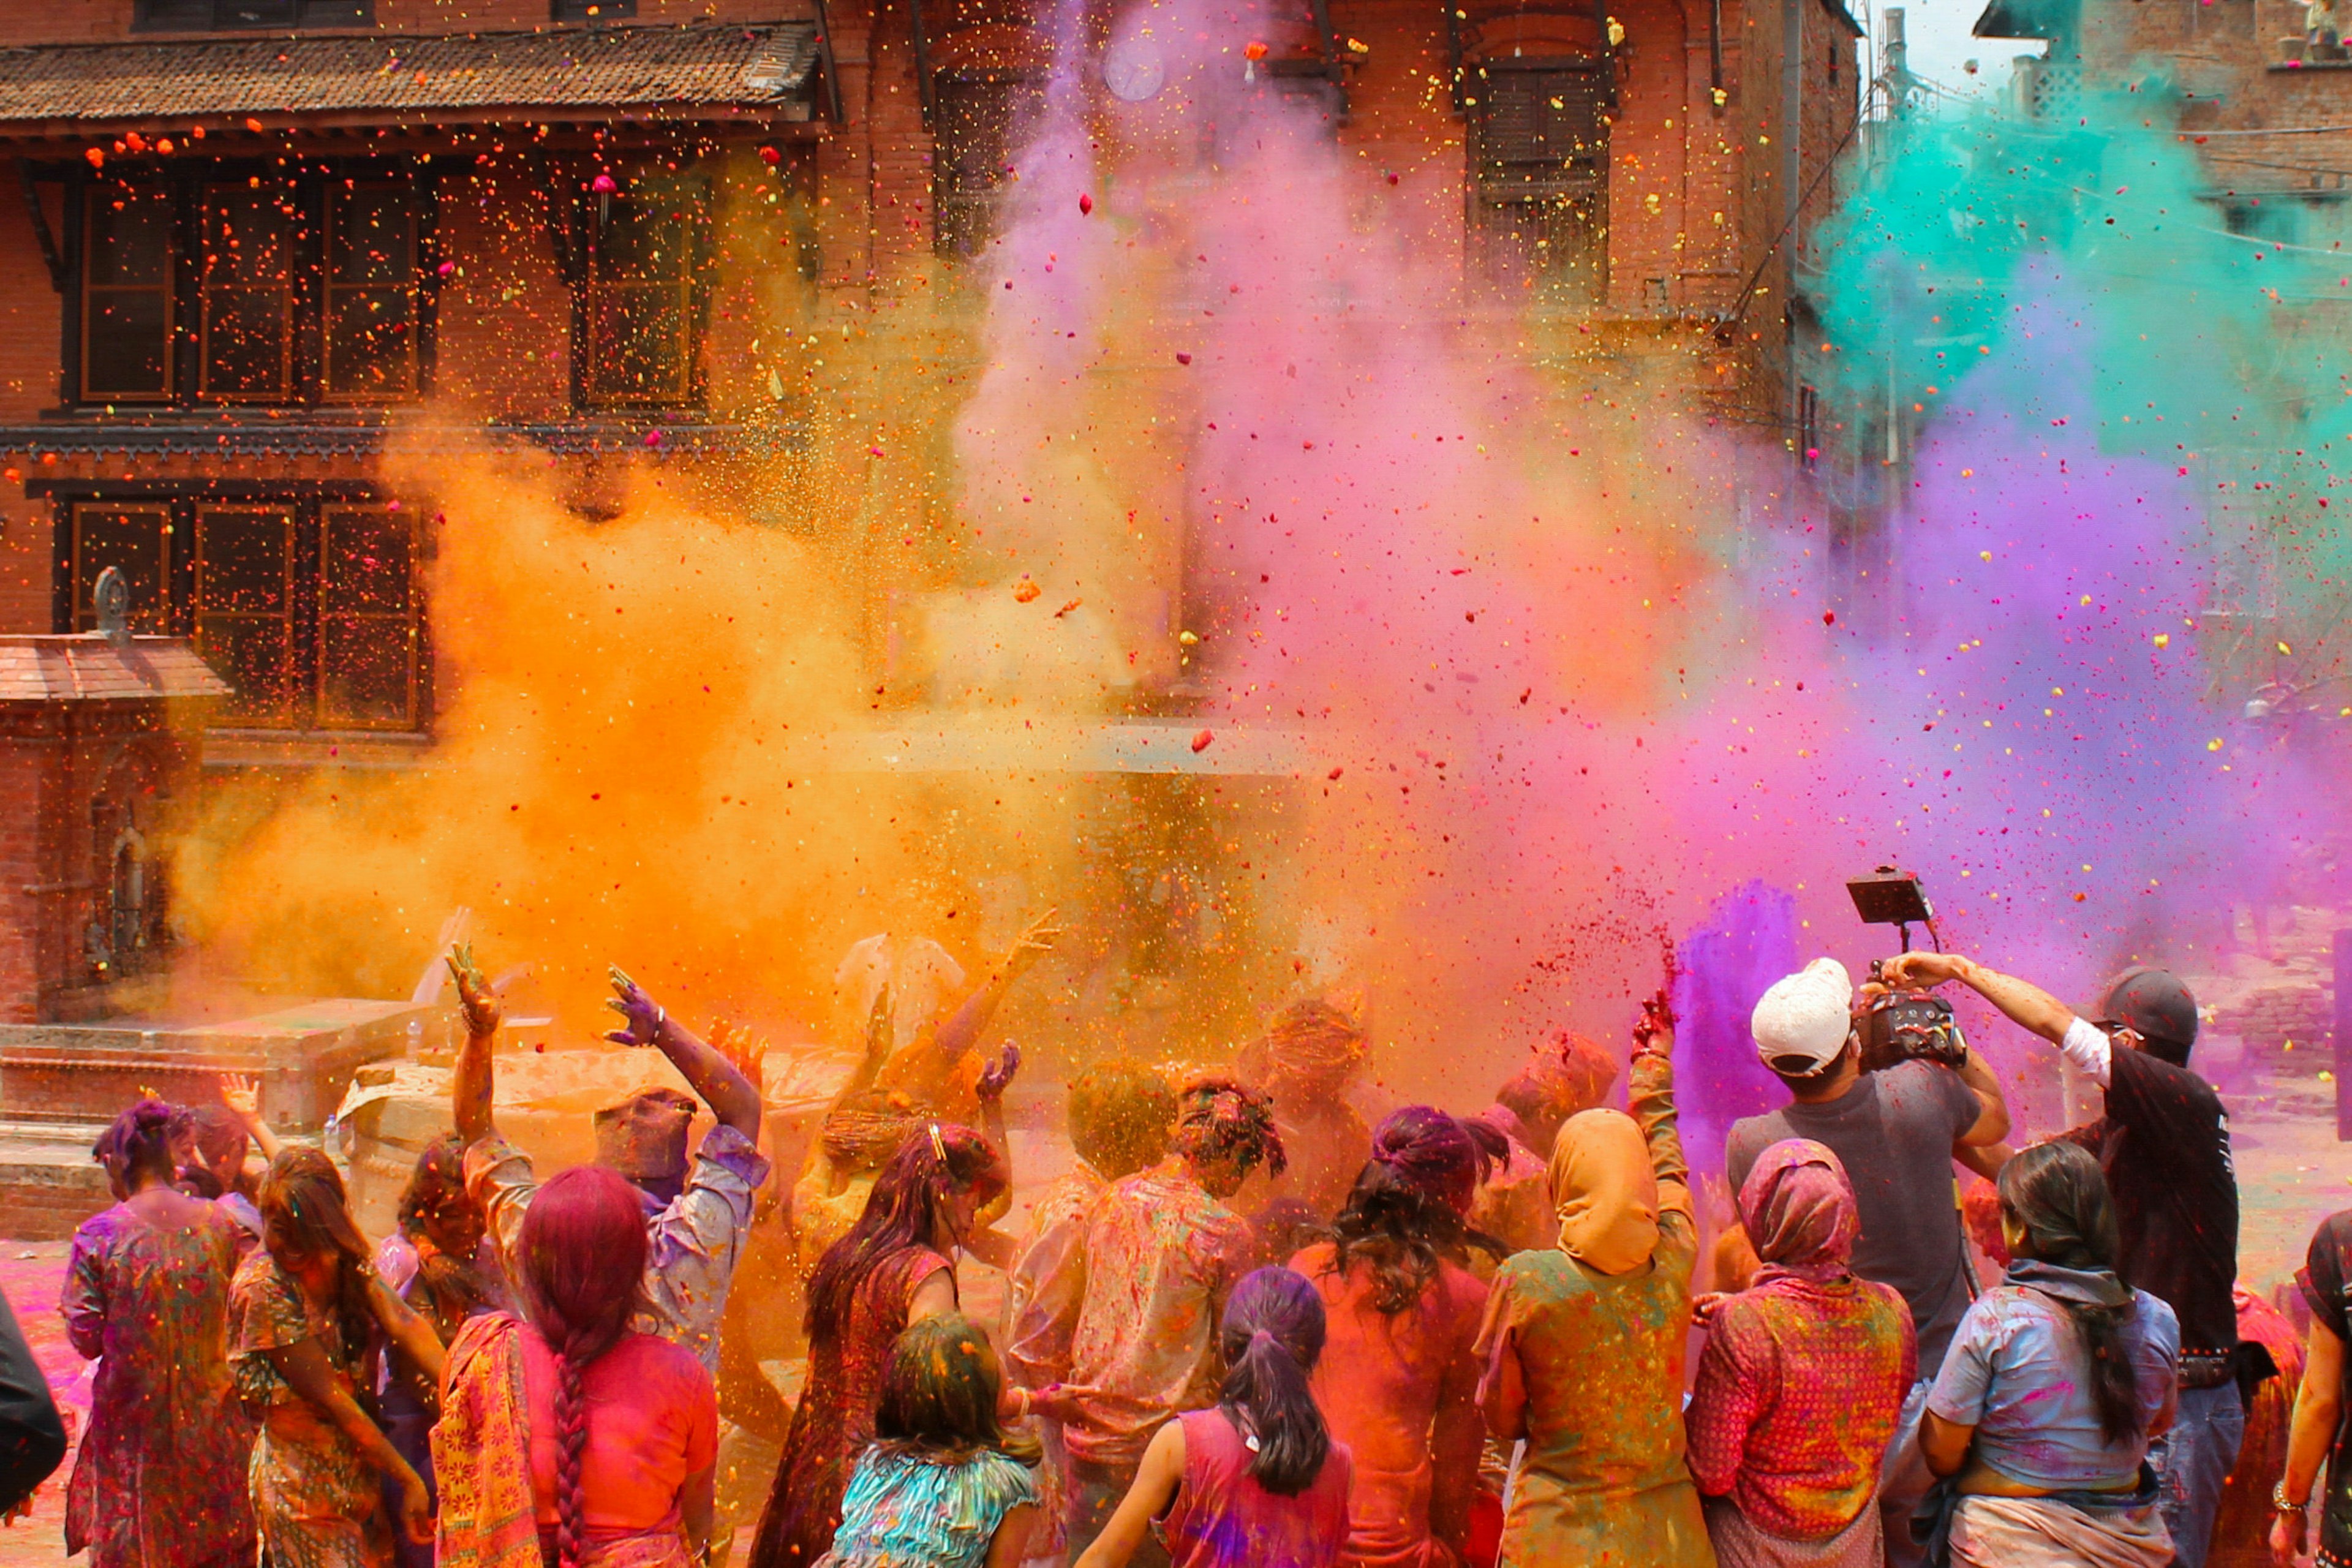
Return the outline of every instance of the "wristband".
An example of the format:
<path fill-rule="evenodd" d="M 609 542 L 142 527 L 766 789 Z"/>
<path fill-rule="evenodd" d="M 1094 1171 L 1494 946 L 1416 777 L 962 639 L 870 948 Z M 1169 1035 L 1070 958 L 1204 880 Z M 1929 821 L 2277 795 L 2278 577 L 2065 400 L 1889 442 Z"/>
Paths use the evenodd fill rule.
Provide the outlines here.
<path fill-rule="evenodd" d="M 2274 1511 L 2283 1514 L 2303 1514 L 2308 1507 L 2308 1500 L 2302 1503 L 2292 1502 L 2287 1499 L 2285 1479 L 2283 1475 L 2274 1485 L 2271 1500 Z"/>

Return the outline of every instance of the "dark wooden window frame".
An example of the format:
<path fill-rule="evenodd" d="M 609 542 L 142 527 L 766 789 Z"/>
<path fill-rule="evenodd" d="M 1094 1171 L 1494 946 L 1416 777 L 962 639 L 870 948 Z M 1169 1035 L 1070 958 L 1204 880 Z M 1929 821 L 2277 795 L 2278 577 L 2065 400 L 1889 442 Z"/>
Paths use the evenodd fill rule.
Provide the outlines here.
<path fill-rule="evenodd" d="M 278 0 L 260 5 L 253 0 L 133 0 L 132 32 L 227 32 L 374 26 L 374 0 Z"/>
<path fill-rule="evenodd" d="M 167 394 L 158 398 L 85 392 L 86 268 L 90 200 L 121 176 L 78 163 L 64 168 L 63 254 L 59 260 L 65 291 L 61 351 L 61 403 L 68 407 L 129 406 L 149 409 L 188 409 L 232 406 L 385 406 L 420 402 L 432 394 L 436 342 L 436 176 L 430 167 L 397 160 L 326 159 L 290 168 L 262 160 L 176 161 L 125 169 L 130 177 L 160 176 L 173 202 L 169 293 Z M 207 395 L 202 386 L 204 197 L 205 189 L 256 179 L 289 181 L 299 210 L 294 237 L 289 391 L 283 396 Z M 346 181 L 407 187 L 415 235 L 412 279 L 415 391 L 394 397 L 355 397 L 328 391 L 324 384 L 329 186 L 340 191 Z"/>
<path fill-rule="evenodd" d="M 1536 203 L 1566 198 L 1571 186 L 1585 185 L 1591 206 L 1587 220 L 1592 227 L 1591 272 L 1586 282 L 1595 304 L 1608 298 L 1610 204 L 1613 184 L 1611 124 L 1617 104 L 1614 59 L 1605 53 L 1592 56 L 1479 61 L 1468 66 L 1465 82 L 1483 83 L 1469 93 L 1482 101 L 1465 111 L 1470 118 L 1465 139 L 1469 174 L 1465 184 L 1465 218 L 1472 230 L 1474 253 L 1495 242 L 1487 237 L 1510 210 L 1532 211 Z M 1488 161 L 1487 137 L 1503 81 L 1522 89 L 1552 76 L 1589 77 L 1585 97 L 1595 121 L 1595 172 L 1589 181 L 1554 175 L 1546 181 L 1528 178 L 1535 161 Z"/>
<path fill-rule="evenodd" d="M 566 160 L 551 169 L 559 192 L 568 188 L 572 195 L 552 199 L 559 273 L 569 287 L 572 305 L 570 361 L 572 405 L 575 411 L 594 413 L 704 408 L 708 400 L 708 375 L 704 353 L 714 290 L 714 221 L 716 193 L 712 175 L 686 159 L 676 172 L 661 166 L 662 156 L 652 153 L 638 168 L 614 167 L 615 180 L 631 178 L 638 171 L 676 175 L 689 184 L 700 212 L 687 222 L 695 249 L 688 264 L 692 272 L 682 285 L 686 319 L 687 376 L 682 395 L 675 399 L 625 399 L 601 397 L 593 390 L 589 369 L 595 344 L 594 320 L 601 235 L 610 206 L 592 186 L 599 167 Z"/>
<path fill-rule="evenodd" d="M 203 511 L 275 510 L 292 513 L 288 604 L 289 686 L 296 694 L 291 723 L 257 724 L 224 716 L 220 727 L 302 732 L 429 733 L 433 713 L 431 623 L 427 589 L 433 542 L 420 509 L 404 501 L 396 514 L 409 521 L 408 606 L 405 613 L 336 610 L 330 605 L 325 553 L 335 512 L 391 513 L 393 500 L 371 483 L 335 481 L 213 481 L 195 489 L 183 484 L 59 481 L 26 487 L 53 501 L 52 625 L 60 633 L 85 631 L 94 626 L 93 609 L 75 591 L 87 574 L 78 557 L 81 531 L 78 509 L 153 510 L 163 514 L 163 615 L 157 617 L 134 614 L 134 629 L 193 637 L 201 632 L 198 513 Z M 359 722 L 333 712 L 322 678 L 328 621 L 340 616 L 383 621 L 405 620 L 409 654 L 409 723 L 402 725 Z"/>

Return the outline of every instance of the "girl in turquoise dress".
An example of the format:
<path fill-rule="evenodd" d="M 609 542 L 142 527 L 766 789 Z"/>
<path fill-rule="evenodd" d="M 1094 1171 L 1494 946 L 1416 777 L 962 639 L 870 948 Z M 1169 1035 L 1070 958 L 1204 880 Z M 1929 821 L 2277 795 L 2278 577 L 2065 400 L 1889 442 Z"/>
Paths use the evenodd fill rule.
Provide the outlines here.
<path fill-rule="evenodd" d="M 999 1426 L 1002 1370 L 982 1330 L 952 1311 L 919 1320 L 902 1331 L 893 1347 L 876 1415 L 877 1439 L 858 1460 L 844 1496 L 843 1521 L 821 1568 L 1004 1568 L 1021 1562 L 1039 1513 L 1034 1468 L 1039 1457 L 1034 1443 L 1007 1436 Z"/>

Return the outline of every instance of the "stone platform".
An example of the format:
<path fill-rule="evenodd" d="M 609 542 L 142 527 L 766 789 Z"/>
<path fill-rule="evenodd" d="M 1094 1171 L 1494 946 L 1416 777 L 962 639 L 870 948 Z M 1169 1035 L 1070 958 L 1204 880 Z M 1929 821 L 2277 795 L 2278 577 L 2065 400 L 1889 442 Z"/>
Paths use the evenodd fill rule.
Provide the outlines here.
<path fill-rule="evenodd" d="M 90 1144 L 114 1115 L 137 1100 L 150 1095 L 182 1104 L 218 1102 L 218 1075 L 232 1072 L 257 1079 L 263 1116 L 287 1135 L 314 1134 L 325 1125 L 362 1066 L 405 1053 L 411 1023 L 436 1026 L 443 1009 L 409 1003 L 337 998 L 310 1002 L 255 1016 L 205 1025 L 131 1018 L 93 1024 L 0 1025 L 0 1234 L 26 1239 L 63 1236 L 110 1202 L 103 1173 L 90 1158 Z"/>

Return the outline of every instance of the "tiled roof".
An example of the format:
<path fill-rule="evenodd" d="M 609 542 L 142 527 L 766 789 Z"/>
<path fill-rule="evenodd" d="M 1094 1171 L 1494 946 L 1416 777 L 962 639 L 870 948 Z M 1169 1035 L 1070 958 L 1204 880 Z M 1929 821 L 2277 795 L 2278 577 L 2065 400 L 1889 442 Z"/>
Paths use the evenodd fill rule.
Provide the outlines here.
<path fill-rule="evenodd" d="M 184 638 L 138 637 L 120 647 L 97 632 L 68 636 L 0 636 L 0 703 L 98 701 L 147 699 L 185 699 L 226 696 L 231 689 L 202 660 Z"/>
<path fill-rule="evenodd" d="M 0 48 L 0 121 L 165 121 L 359 110 L 397 121 L 490 110 L 784 108 L 803 104 L 817 52 L 814 23 L 786 23 L 751 26 L 629 27 L 448 36 L 395 35 L 130 42 Z"/>

